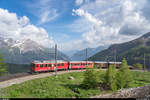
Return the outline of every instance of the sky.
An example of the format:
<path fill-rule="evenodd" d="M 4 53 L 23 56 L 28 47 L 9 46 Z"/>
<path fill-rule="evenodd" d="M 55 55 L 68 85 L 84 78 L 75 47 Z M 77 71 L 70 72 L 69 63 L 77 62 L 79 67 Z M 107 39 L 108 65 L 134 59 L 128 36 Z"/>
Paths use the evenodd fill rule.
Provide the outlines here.
<path fill-rule="evenodd" d="M 46 47 L 53 47 L 56 43 L 61 51 L 67 52 L 84 49 L 88 47 L 93 48 L 100 46 L 107 46 L 116 43 L 120 43 L 132 40 L 146 33 L 146 32 L 150 32 L 150 0 L 0 0 L 0 36 L 6 38 L 12 38 L 18 40 L 30 39 Z"/>

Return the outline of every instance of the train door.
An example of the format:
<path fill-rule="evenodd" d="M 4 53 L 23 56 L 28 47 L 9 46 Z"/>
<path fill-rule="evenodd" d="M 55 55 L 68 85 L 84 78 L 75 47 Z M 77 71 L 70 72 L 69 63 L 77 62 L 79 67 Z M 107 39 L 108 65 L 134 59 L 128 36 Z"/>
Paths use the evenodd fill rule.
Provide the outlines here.
<path fill-rule="evenodd" d="M 35 68 L 35 72 L 37 72 L 39 69 L 39 64 L 36 64 Z"/>
<path fill-rule="evenodd" d="M 31 63 L 30 67 L 30 71 L 31 73 L 35 71 L 35 64 L 33 63 Z"/>
<path fill-rule="evenodd" d="M 51 64 L 52 67 L 51 68 L 53 71 L 55 68 L 55 64 Z"/>
<path fill-rule="evenodd" d="M 68 62 L 68 70 L 70 70 L 72 66 L 72 64 Z"/>

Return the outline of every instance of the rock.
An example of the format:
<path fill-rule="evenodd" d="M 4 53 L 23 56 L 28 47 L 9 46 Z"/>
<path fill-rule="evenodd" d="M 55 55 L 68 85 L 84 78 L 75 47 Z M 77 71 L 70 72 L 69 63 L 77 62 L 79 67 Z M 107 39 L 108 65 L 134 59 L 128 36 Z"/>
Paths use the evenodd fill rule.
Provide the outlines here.
<path fill-rule="evenodd" d="M 74 77 L 70 76 L 68 78 L 72 80 L 74 80 Z"/>
<path fill-rule="evenodd" d="M 148 85 L 146 85 L 142 87 L 130 88 L 126 89 L 122 89 L 117 92 L 118 93 L 106 94 L 100 95 L 95 98 L 143 98 L 147 97 L 150 98 L 150 84 Z"/>

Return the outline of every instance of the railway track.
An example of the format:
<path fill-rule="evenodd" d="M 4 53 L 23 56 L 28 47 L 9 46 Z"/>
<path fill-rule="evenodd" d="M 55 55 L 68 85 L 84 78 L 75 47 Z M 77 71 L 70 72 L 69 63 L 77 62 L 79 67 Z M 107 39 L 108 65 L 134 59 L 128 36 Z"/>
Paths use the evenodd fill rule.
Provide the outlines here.
<path fill-rule="evenodd" d="M 27 73 L 22 73 L 21 75 L 21 73 L 10 76 L 1 77 L 0 80 L 0 89 L 3 88 L 10 86 L 14 84 L 19 84 L 26 81 L 34 79 L 46 77 L 50 76 L 54 76 L 55 74 L 55 72 L 47 72 L 47 73 L 33 74 L 34 75 Z M 83 70 L 74 70 L 60 71 L 57 73 L 57 75 L 67 73 L 76 72 L 80 72 L 85 71 L 85 69 Z"/>
<path fill-rule="evenodd" d="M 7 76 L 4 76 L 0 77 L 0 82 L 8 80 L 17 78 L 27 76 L 32 74 L 26 73 L 18 73 L 16 74 L 11 74 Z"/>

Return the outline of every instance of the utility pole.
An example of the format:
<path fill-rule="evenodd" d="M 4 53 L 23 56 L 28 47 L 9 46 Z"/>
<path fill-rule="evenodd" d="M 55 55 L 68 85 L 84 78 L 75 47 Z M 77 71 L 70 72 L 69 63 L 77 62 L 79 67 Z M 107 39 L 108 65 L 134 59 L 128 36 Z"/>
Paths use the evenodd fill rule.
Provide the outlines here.
<path fill-rule="evenodd" d="M 148 70 L 150 70 L 150 55 L 149 57 L 149 61 L 148 66 Z"/>
<path fill-rule="evenodd" d="M 57 78 L 57 43 L 55 46 L 55 75 Z"/>
<path fill-rule="evenodd" d="M 115 62 L 114 63 L 116 69 L 116 49 L 114 49 L 114 56 Z"/>
<path fill-rule="evenodd" d="M 109 67 L 109 56 L 106 56 L 107 64 L 108 69 Z"/>
<path fill-rule="evenodd" d="M 86 47 L 86 67 L 87 67 L 88 55 L 88 49 Z"/>
<path fill-rule="evenodd" d="M 144 55 L 144 64 L 143 69 L 145 72 L 145 52 Z"/>

